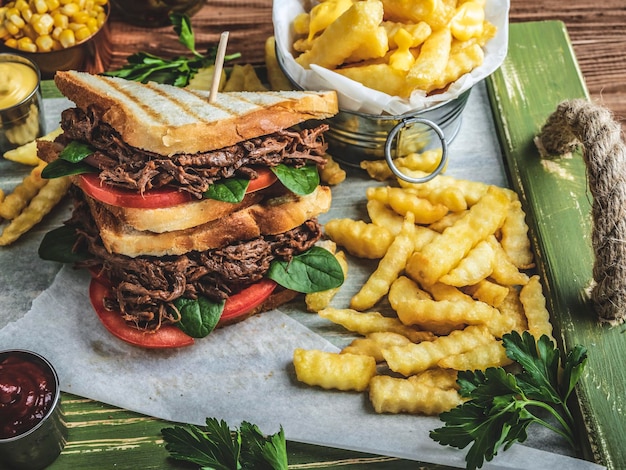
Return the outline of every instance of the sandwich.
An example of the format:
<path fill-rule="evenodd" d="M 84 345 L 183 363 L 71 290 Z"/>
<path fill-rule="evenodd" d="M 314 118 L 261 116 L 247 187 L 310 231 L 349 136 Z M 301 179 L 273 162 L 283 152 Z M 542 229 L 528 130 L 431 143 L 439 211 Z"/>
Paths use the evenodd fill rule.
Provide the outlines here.
<path fill-rule="evenodd" d="M 68 222 L 44 236 L 39 251 L 41 258 L 71 263 L 91 271 L 90 297 L 93 307 L 107 329 L 120 339 L 142 347 L 176 347 L 188 345 L 218 328 L 291 301 L 296 295 L 340 286 L 344 276 L 333 255 L 316 244 L 323 234 L 317 217 L 331 208 L 330 188 L 320 185 L 318 169 L 325 164 L 324 119 L 337 113 L 336 93 L 299 91 L 219 93 L 214 102 L 208 102 L 208 93 L 153 83 L 146 84 L 69 70 L 55 74 L 57 88 L 76 105 L 62 112 L 61 133 L 53 142 L 38 141 L 38 156 L 49 163 L 41 174 L 47 178 L 71 175 L 73 211 Z"/>

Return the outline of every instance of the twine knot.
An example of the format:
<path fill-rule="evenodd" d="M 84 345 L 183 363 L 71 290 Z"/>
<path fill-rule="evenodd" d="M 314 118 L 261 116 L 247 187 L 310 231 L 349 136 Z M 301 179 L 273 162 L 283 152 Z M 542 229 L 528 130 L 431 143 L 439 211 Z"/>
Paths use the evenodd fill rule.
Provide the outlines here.
<path fill-rule="evenodd" d="M 592 207 L 592 245 L 595 258 L 593 268 L 594 284 L 591 291 L 591 298 L 600 321 L 615 325 L 623 323 L 626 319 L 626 148 L 623 141 L 621 126 L 614 120 L 611 111 L 584 99 L 566 101 L 560 104 L 544 125 L 538 139 L 538 146 L 551 155 L 562 155 L 582 145 L 584 161 L 586 165 L 589 188 L 593 198 Z"/>

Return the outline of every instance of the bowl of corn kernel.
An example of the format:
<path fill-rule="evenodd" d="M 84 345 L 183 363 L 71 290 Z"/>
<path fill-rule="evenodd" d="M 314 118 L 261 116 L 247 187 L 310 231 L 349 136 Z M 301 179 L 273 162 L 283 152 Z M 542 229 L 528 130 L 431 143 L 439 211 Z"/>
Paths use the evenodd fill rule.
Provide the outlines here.
<path fill-rule="evenodd" d="M 19 54 L 28 58 L 37 64 L 44 79 L 51 78 L 57 70 L 82 70 L 94 73 L 100 73 L 107 69 L 111 55 L 108 22 L 110 8 L 108 0 L 13 0 L 0 7 L 0 50 Z"/>

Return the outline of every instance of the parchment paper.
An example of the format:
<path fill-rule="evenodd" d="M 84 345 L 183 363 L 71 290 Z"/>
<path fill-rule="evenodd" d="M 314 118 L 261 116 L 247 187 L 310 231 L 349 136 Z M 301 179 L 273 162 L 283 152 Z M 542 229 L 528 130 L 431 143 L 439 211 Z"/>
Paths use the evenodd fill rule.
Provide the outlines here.
<path fill-rule="evenodd" d="M 409 99 L 405 99 L 368 88 L 357 82 L 325 68 L 313 64 L 310 69 L 305 69 L 295 61 L 293 53 L 294 32 L 292 26 L 293 19 L 299 14 L 305 11 L 306 0 L 275 0 L 273 4 L 273 14 L 274 32 L 276 40 L 277 54 L 288 76 L 304 89 L 315 90 L 337 90 L 340 109 L 373 114 L 384 114 L 398 115 L 413 111 L 419 111 L 442 102 L 455 98 L 494 72 L 502 63 L 506 56 L 508 45 L 508 22 L 509 0 L 486 0 L 486 19 L 497 27 L 497 34 L 484 46 L 485 56 L 484 63 L 459 79 L 443 93 L 430 96 L 419 90 L 414 91 Z"/>
<path fill-rule="evenodd" d="M 96 318 L 87 296 L 88 274 L 68 267 L 61 268 L 49 288 L 38 288 L 60 266 L 38 260 L 36 250 L 46 225 L 55 226 L 69 214 L 67 205 L 34 233 L 29 234 L 21 243 L 0 252 L 3 298 L 16 298 L 11 308 L 0 302 L 0 349 L 23 348 L 38 352 L 48 358 L 59 372 L 62 390 L 149 415 L 173 421 L 203 424 L 206 417 L 225 419 L 232 427 L 245 420 L 258 424 L 265 433 L 276 432 L 281 424 L 289 440 L 318 444 L 464 468 L 464 451 L 442 447 L 428 437 L 429 431 L 442 425 L 438 418 L 401 415 L 379 415 L 374 412 L 365 394 L 329 391 L 304 386 L 296 382 L 291 362 L 294 348 L 299 347 L 335 351 L 351 339 L 325 320 L 305 312 L 301 303 L 296 302 L 213 333 L 192 347 L 174 351 L 145 351 L 122 343 L 107 333 Z M 504 185 L 506 181 L 483 84 L 472 91 L 464 116 L 464 125 L 450 148 L 448 174 Z M 538 426 L 533 428 L 526 446 L 516 445 L 483 467 L 487 469 L 506 468 L 532 469 L 545 468 L 589 469 L 603 467 L 570 457 L 570 451 L 561 439 Z M 373 182 L 358 172 L 351 172 L 348 181 L 333 188 L 333 207 L 320 221 L 343 216 L 363 218 L 365 214 L 365 188 Z M 334 301 L 336 306 L 346 306 L 350 297 L 373 268 L 371 264 L 352 263 L 348 282 Z M 55 116 L 69 104 L 66 100 L 46 100 L 50 128 L 56 125 Z M 13 261 L 14 248 L 21 252 L 19 264 Z M 31 297 L 37 291 L 42 292 L 31 303 Z"/>

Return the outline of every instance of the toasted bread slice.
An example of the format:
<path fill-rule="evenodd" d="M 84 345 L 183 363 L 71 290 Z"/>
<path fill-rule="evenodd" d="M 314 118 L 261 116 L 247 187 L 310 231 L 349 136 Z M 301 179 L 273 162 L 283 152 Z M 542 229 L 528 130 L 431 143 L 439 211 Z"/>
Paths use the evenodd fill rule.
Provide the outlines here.
<path fill-rule="evenodd" d="M 152 82 L 145 84 L 113 77 L 109 77 L 74 71 L 60 71 L 55 74 L 55 82 L 60 91 L 80 108 L 85 109 L 90 105 L 102 109 L 102 120 L 112 126 L 127 144 L 163 155 L 171 155 L 179 153 L 195 153 L 223 148 L 252 138 L 282 130 L 310 119 L 324 119 L 332 116 L 338 112 L 337 96 L 334 91 L 323 92 L 301 91 L 219 93 L 214 103 L 208 103 L 208 92 L 192 90 Z"/>
<path fill-rule="evenodd" d="M 246 195 L 241 203 L 232 203 L 209 199 L 197 200 L 169 207 L 149 209 L 116 207 L 104 204 L 107 210 L 123 224 L 128 225 L 137 231 L 148 231 L 156 233 L 169 232 L 191 228 L 223 217 L 257 203 L 263 198 L 262 192 L 254 192 Z"/>
<path fill-rule="evenodd" d="M 192 251 L 204 251 L 225 246 L 237 241 L 253 239 L 261 235 L 273 235 L 285 232 L 299 226 L 308 220 L 328 211 L 331 203 L 331 192 L 328 187 L 320 186 L 313 193 L 306 196 L 297 196 L 292 193 L 286 195 L 264 200 L 261 204 L 254 204 L 223 217 L 192 228 L 161 233 L 136 230 L 130 226 L 121 222 L 103 205 L 95 200 L 87 197 L 87 201 L 100 232 L 104 246 L 109 252 L 121 254 L 131 257 L 143 255 L 161 256 L 170 255 L 180 255 Z"/>

